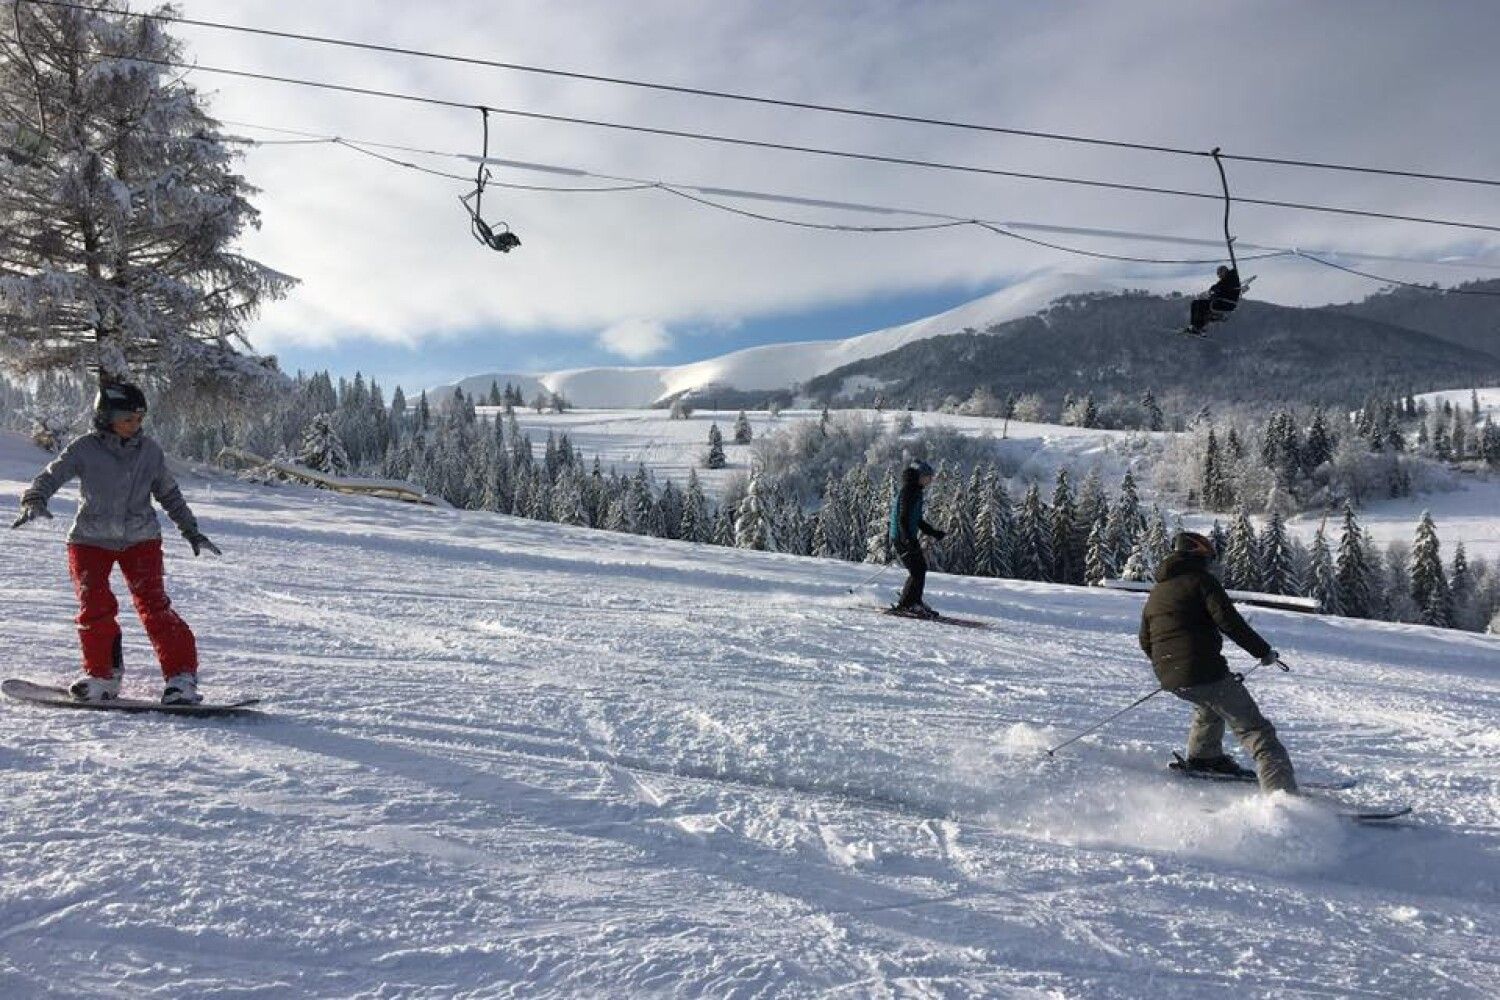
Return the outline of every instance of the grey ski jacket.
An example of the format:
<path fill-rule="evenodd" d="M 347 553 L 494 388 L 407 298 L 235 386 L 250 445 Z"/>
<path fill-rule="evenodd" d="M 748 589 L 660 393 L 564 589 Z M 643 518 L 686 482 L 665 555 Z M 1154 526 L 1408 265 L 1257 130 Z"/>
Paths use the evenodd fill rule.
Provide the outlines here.
<path fill-rule="evenodd" d="M 119 550 L 162 536 L 151 500 L 154 496 L 185 537 L 198 532 L 198 525 L 175 480 L 167 468 L 162 448 L 143 433 L 126 440 L 109 431 L 95 431 L 76 438 L 38 475 L 22 498 L 22 504 L 45 503 L 65 484 L 75 478 L 79 479 L 81 503 L 67 539 L 69 543 Z"/>

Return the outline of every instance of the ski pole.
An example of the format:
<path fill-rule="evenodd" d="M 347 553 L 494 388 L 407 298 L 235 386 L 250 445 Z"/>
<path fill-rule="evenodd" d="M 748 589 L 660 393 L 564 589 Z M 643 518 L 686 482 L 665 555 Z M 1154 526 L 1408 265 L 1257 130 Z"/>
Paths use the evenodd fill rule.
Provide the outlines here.
<path fill-rule="evenodd" d="M 1077 734 L 1064 742 L 1047 750 L 1046 754 L 1050 757 L 1054 756 L 1056 751 L 1072 744 L 1103 727 L 1166 689 L 1159 687 L 1119 711 Z M 1274 662 L 1283 672 L 1290 672 L 1291 668 L 1278 657 Z M 1263 664 L 1257 663 L 1239 676 L 1242 681 Z"/>
<path fill-rule="evenodd" d="M 1158 687 L 1107 718 L 1100 721 L 1058 745 L 1046 750 L 1047 756 L 1053 757 L 1056 751 L 1068 746 L 1096 731 L 1135 708 L 1164 690 L 1162 687 Z"/>
<path fill-rule="evenodd" d="M 892 565 L 892 561 L 888 560 L 883 564 L 879 570 L 863 582 L 853 587 L 848 588 L 848 593 L 853 594 L 858 590 L 870 586 L 883 575 L 888 568 Z"/>

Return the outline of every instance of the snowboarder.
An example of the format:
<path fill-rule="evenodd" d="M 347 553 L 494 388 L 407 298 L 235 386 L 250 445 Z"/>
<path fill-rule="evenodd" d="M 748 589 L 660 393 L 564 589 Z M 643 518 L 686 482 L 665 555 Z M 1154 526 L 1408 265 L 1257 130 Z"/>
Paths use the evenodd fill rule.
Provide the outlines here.
<path fill-rule="evenodd" d="M 93 431 L 75 439 L 39 474 L 21 499 L 21 513 L 11 527 L 18 528 L 37 518 L 52 518 L 46 504 L 59 488 L 75 477 L 80 481 L 80 505 L 67 538 L 69 569 L 80 607 L 76 620 L 82 652 L 83 674 L 69 686 L 70 695 L 82 701 L 101 701 L 118 697 L 123 671 L 121 635 L 116 619 L 118 604 L 108 582 L 113 567 L 118 563 L 160 663 L 165 683 L 162 702 L 170 705 L 197 704 L 202 700 L 197 690 L 197 658 L 194 634 L 173 608 L 164 588 L 161 532 L 151 501 L 154 496 L 186 538 L 196 557 L 202 551 L 221 552 L 202 532 L 167 466 L 161 446 L 139 430 L 148 405 L 140 388 L 126 382 L 102 385 L 94 402 Z"/>
<path fill-rule="evenodd" d="M 927 567 L 919 532 L 941 541 L 946 533 L 930 525 L 923 518 L 924 492 L 934 479 L 934 471 L 926 461 L 914 460 L 903 471 L 902 482 L 892 504 L 889 531 L 889 536 L 898 557 L 909 574 L 899 600 L 892 610 L 897 612 L 925 618 L 935 618 L 939 615 L 922 600 Z"/>
<path fill-rule="evenodd" d="M 1161 688 L 1197 707 L 1188 738 L 1186 769 L 1241 776 L 1250 774 L 1224 752 L 1222 742 L 1226 723 L 1252 757 L 1262 791 L 1298 791 L 1291 761 L 1272 724 L 1263 716 L 1239 675 L 1231 673 L 1222 654 L 1222 632 L 1265 666 L 1279 661 L 1278 654 L 1239 614 L 1209 566 L 1217 556 L 1212 540 L 1200 534 L 1182 531 L 1174 539 L 1174 551 L 1161 564 L 1143 612 L 1139 637 L 1141 648 L 1151 660 Z"/>
<path fill-rule="evenodd" d="M 1190 307 L 1190 325 L 1186 332 L 1198 336 L 1204 336 L 1204 329 L 1210 321 L 1223 320 L 1236 308 L 1243 290 L 1237 267 L 1222 265 L 1217 268 L 1218 279 L 1210 288 L 1207 293 L 1192 300 Z"/>

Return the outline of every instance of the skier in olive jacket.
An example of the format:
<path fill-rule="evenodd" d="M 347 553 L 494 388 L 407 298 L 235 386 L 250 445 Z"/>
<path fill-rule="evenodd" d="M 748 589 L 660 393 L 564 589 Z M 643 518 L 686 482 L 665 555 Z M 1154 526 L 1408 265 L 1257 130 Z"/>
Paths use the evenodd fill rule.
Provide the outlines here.
<path fill-rule="evenodd" d="M 1231 673 L 1222 654 L 1221 632 L 1265 665 L 1277 662 L 1278 654 L 1241 616 L 1208 566 L 1216 556 L 1213 543 L 1203 535 L 1185 532 L 1175 537 L 1174 552 L 1162 562 L 1143 612 L 1139 636 L 1141 648 L 1151 660 L 1161 687 L 1197 707 L 1188 738 L 1186 768 L 1235 775 L 1248 773 L 1224 753 L 1222 742 L 1226 723 L 1252 757 L 1262 791 L 1297 791 L 1292 763 L 1273 726 L 1262 714 L 1238 675 Z"/>
<path fill-rule="evenodd" d="M 940 540 L 946 533 L 926 523 L 923 514 L 925 488 L 933 481 L 934 471 L 926 461 L 914 460 L 903 471 L 902 483 L 892 503 L 889 536 L 897 555 L 909 574 L 899 600 L 891 610 L 916 617 L 937 618 L 939 614 L 926 605 L 923 598 L 927 565 L 920 539 L 920 532 Z"/>
<path fill-rule="evenodd" d="M 68 689 L 78 700 L 99 701 L 118 697 L 123 667 L 117 601 L 108 583 L 113 566 L 118 563 L 158 658 L 165 681 L 163 704 L 195 704 L 202 700 L 195 683 L 198 664 L 193 632 L 172 607 L 164 588 L 161 532 L 151 501 L 155 497 L 197 554 L 205 549 L 219 555 L 219 549 L 202 534 L 156 442 L 139 431 L 147 403 L 141 390 L 128 382 L 102 386 L 95 401 L 94 431 L 74 439 L 38 477 L 22 497 L 21 513 L 11 527 L 18 528 L 37 518 L 52 518 L 46 504 L 62 485 L 76 477 L 80 483 L 80 504 L 68 537 L 69 570 L 81 609 L 76 619 L 83 658 L 83 673 Z"/>

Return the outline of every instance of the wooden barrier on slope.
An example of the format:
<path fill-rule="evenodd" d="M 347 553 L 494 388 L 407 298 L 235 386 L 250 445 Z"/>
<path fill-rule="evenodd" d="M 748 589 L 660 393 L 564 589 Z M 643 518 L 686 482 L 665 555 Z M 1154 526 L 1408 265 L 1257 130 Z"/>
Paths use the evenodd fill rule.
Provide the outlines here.
<path fill-rule="evenodd" d="M 234 463 L 245 469 L 264 469 L 289 479 L 347 494 L 372 496 L 440 507 L 450 506 L 444 499 L 424 493 L 419 487 L 403 481 L 359 478 L 348 478 L 333 476 L 292 463 L 271 460 L 241 449 L 226 447 L 219 452 L 218 461 L 222 467 Z"/>
<path fill-rule="evenodd" d="M 1236 603 L 1303 613 L 1322 614 L 1323 610 L 1317 599 L 1232 590 L 1226 592 Z M 1155 586 L 1152 582 L 1111 579 L 1102 581 L 1101 586 L 1107 589 L 1147 593 Z"/>

